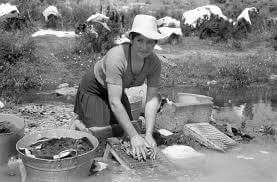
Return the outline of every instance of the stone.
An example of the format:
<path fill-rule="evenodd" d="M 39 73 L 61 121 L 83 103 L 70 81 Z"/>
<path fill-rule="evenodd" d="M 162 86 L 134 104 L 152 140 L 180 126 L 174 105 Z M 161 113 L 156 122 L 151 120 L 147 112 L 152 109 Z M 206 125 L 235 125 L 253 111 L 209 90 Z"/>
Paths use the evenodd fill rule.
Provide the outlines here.
<path fill-rule="evenodd" d="M 59 87 L 56 88 L 60 88 L 69 87 L 69 84 L 67 83 L 63 83 L 57 86 Z"/>
<path fill-rule="evenodd" d="M 5 105 L 1 100 L 0 102 L 0 109 L 4 108 L 5 106 Z"/>

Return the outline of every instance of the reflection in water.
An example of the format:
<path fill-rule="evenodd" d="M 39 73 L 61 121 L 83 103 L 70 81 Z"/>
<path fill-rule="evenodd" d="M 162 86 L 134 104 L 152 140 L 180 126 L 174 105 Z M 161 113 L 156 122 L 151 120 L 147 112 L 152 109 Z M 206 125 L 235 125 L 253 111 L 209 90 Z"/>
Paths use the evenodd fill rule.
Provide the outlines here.
<path fill-rule="evenodd" d="M 210 153 L 207 153 L 207 164 L 202 177 L 198 182 L 231 182 L 235 181 L 242 182 L 277 182 L 277 176 L 276 172 L 277 164 L 277 144 L 276 146 L 277 136 L 261 136 L 256 138 L 249 144 L 239 144 L 238 147 L 226 153 L 222 154 L 214 152 Z M 174 100 L 172 93 L 185 92 L 206 95 L 214 98 L 214 104 L 217 109 L 213 109 L 213 118 L 218 121 L 227 122 L 235 126 L 241 126 L 243 121 L 248 126 L 259 129 L 263 125 L 272 126 L 277 128 L 277 89 L 268 87 L 253 89 L 223 90 L 225 89 L 207 89 L 176 87 L 174 89 L 170 88 L 163 90 L 162 94 L 169 97 Z M 242 158 L 237 156 L 247 156 Z"/>
<path fill-rule="evenodd" d="M 261 124 L 265 125 L 270 124 L 277 124 L 277 89 L 273 87 L 264 87 L 244 89 L 231 89 L 209 88 L 205 89 L 195 88 L 190 88 L 178 86 L 174 88 L 166 88 L 162 90 L 162 94 L 169 97 L 171 99 L 175 100 L 174 93 L 183 92 L 206 95 L 214 98 L 213 102 L 215 106 L 219 106 L 219 109 L 213 111 L 213 118 L 217 120 L 222 120 L 230 123 L 239 124 L 243 121 L 253 124 Z"/>

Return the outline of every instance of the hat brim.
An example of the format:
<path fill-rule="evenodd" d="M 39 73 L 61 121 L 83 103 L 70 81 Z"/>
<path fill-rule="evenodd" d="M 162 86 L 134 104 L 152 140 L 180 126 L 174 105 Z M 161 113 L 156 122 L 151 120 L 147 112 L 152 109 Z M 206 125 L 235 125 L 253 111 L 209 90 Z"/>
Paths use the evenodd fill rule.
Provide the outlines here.
<path fill-rule="evenodd" d="M 130 34 L 134 32 L 134 33 L 138 33 L 144 36 L 149 39 L 155 40 L 159 40 L 163 39 L 168 35 L 164 35 L 158 32 L 154 31 L 148 31 L 136 29 L 132 29 L 134 30 L 131 30 L 126 33 L 128 38 L 130 38 Z"/>

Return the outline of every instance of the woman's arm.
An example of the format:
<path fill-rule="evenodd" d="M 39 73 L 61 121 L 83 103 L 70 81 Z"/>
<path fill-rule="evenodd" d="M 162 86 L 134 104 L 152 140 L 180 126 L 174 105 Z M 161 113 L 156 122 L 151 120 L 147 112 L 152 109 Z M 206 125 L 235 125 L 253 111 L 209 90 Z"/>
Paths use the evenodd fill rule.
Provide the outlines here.
<path fill-rule="evenodd" d="M 122 93 L 122 86 L 118 85 L 110 84 L 108 84 L 108 94 L 109 102 L 111 109 L 120 125 L 122 126 L 124 130 L 130 137 L 130 138 L 138 134 L 136 130 L 132 124 L 128 115 L 121 101 Z"/>
<path fill-rule="evenodd" d="M 126 111 L 121 101 L 122 91 L 122 86 L 118 85 L 110 84 L 108 84 L 108 96 L 111 109 L 115 116 L 117 120 L 127 134 L 129 135 L 132 148 L 134 156 L 140 160 L 142 156 L 146 161 L 146 150 L 147 152 L 146 146 L 146 142 L 138 133 L 132 124 Z"/>
<path fill-rule="evenodd" d="M 146 103 L 145 107 L 145 111 L 146 129 L 146 134 L 150 134 L 152 135 L 153 130 L 155 122 L 156 115 L 159 105 L 159 99 L 158 92 L 158 88 L 154 87 L 148 87 L 147 90 Z"/>
<path fill-rule="evenodd" d="M 155 121 L 156 115 L 159 105 L 159 101 L 158 88 L 154 87 L 148 87 L 147 90 L 146 102 L 145 109 L 145 116 L 146 128 L 146 132 L 145 139 L 148 145 L 154 149 L 154 153 L 152 157 L 154 160 L 157 152 L 157 146 L 156 142 L 153 137 L 153 132 Z"/>

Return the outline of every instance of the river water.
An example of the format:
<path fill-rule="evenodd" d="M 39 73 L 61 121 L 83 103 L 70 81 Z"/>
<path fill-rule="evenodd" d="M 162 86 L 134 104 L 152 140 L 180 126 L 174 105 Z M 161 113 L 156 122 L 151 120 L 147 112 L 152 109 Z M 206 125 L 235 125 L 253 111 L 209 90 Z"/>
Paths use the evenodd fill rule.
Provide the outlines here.
<path fill-rule="evenodd" d="M 172 179 L 165 178 L 164 176 L 157 176 L 147 180 L 144 175 L 138 175 L 135 171 L 128 172 L 119 167 L 107 170 L 95 176 L 92 176 L 86 179 L 80 179 L 79 181 L 89 182 L 90 181 L 112 181 L 116 182 L 135 181 L 183 181 L 192 182 L 190 181 L 204 182 L 277 182 L 277 175 L 276 171 L 277 167 L 277 136 L 264 135 L 258 134 L 262 125 L 277 127 L 277 87 L 273 85 L 266 87 L 235 89 L 229 89 L 207 88 L 203 89 L 195 88 L 189 88 L 181 86 L 170 87 L 166 88 L 161 91 L 162 95 L 166 96 L 173 100 L 175 96 L 178 92 L 185 92 L 210 96 L 214 98 L 213 102 L 216 107 L 213 111 L 213 119 L 227 122 L 237 127 L 241 126 L 242 121 L 246 121 L 246 127 L 249 127 L 251 131 L 257 134 L 257 137 L 249 143 L 241 144 L 225 153 L 221 153 L 209 151 L 205 152 L 205 159 L 200 161 L 195 160 L 195 162 L 189 165 L 185 161 L 179 161 L 177 165 L 183 173 L 176 178 Z M 0 181 L 20 181 L 19 175 L 12 177 L 7 176 L 3 167 L 0 170 Z"/>

